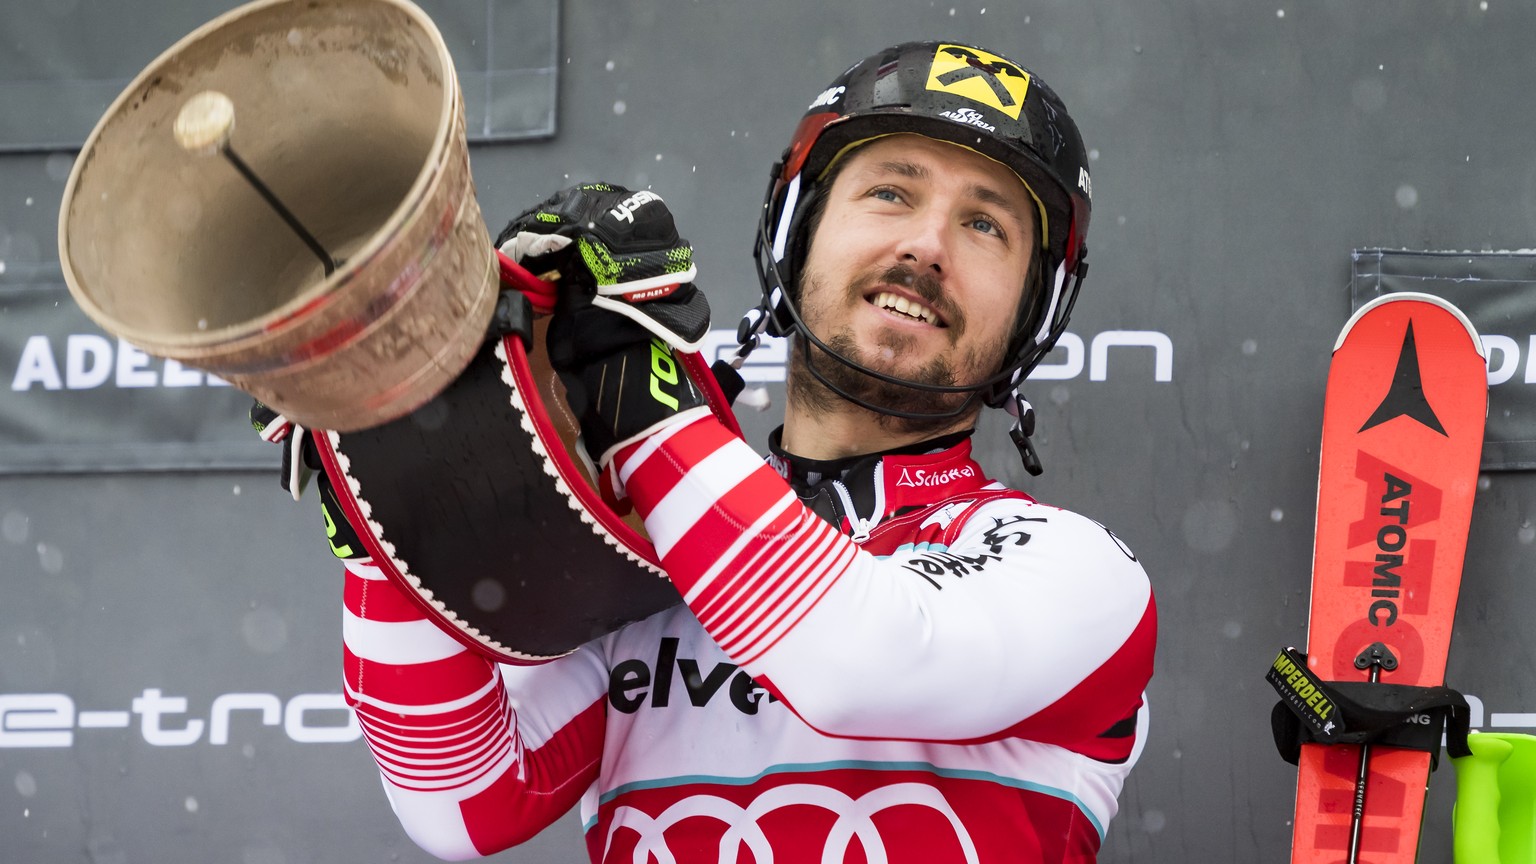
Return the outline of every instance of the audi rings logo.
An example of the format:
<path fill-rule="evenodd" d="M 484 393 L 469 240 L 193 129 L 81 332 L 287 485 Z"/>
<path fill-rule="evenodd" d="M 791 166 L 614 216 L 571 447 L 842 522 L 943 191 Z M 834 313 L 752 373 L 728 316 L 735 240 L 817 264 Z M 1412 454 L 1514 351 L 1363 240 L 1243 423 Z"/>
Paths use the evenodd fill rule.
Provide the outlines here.
<path fill-rule="evenodd" d="M 697 795 L 678 801 L 654 818 L 628 805 L 616 809 L 605 842 L 603 861 L 607 859 L 615 831 L 625 827 L 640 834 L 632 859 L 638 861 L 676 862 L 676 857 L 666 844 L 665 831 L 690 817 L 712 819 L 723 823 L 728 827 L 720 842 L 720 864 L 737 864 L 740 847 L 745 846 L 757 864 L 772 864 L 775 860 L 772 844 L 758 821 L 767 814 L 785 806 L 819 806 L 837 817 L 828 835 L 821 858 L 822 864 L 844 862 L 856 837 L 870 864 L 887 864 L 889 858 L 883 838 L 873 820 L 875 814 L 898 805 L 922 805 L 942 814 L 954 830 L 966 864 L 979 864 L 979 856 L 968 831 L 941 792 L 931 786 L 918 783 L 903 783 L 877 788 L 857 798 L 823 785 L 793 784 L 770 789 L 744 807 L 717 796 Z"/>

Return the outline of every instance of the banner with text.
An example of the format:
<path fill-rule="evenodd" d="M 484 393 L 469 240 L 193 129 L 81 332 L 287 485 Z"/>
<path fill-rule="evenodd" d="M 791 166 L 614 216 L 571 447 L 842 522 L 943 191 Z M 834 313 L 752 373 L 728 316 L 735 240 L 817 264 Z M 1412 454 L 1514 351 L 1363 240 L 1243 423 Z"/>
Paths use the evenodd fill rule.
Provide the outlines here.
<path fill-rule="evenodd" d="M 280 451 L 258 439 L 246 419 L 252 398 L 213 376 L 171 360 L 157 359 L 103 331 L 78 309 L 55 266 L 26 274 L 0 272 L 0 405 L 0 473 L 78 471 L 249 469 L 279 467 Z"/>
<path fill-rule="evenodd" d="M 134 4 L 73 3 L 10 3 L 0 6 L 0 33 L 6 34 L 6 51 L 0 51 L 0 151 L 77 150 L 111 102 L 143 68 L 182 37 L 241 4 L 238 0 L 187 0 L 143 15 Z M 559 32 L 559 0 L 416 0 L 439 29 L 453 59 L 465 102 L 470 142 L 546 138 L 555 133 Z"/>

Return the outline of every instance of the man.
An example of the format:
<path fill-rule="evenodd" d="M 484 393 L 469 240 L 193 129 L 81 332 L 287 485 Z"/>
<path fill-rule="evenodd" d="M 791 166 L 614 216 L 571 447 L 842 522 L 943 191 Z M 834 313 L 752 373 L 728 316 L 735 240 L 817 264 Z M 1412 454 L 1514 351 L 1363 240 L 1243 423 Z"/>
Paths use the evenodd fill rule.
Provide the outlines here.
<path fill-rule="evenodd" d="M 347 562 L 345 683 L 399 819 L 420 846 L 446 859 L 490 854 L 531 837 L 578 803 L 593 862 L 1093 862 L 1147 729 L 1141 693 L 1150 676 L 1156 623 L 1149 584 L 1134 556 L 1103 527 L 990 481 L 970 455 L 968 436 L 983 404 L 1013 408 L 1020 453 L 1031 464 L 1030 412 L 1014 389 L 1063 329 L 1080 281 L 1090 198 L 1083 146 L 1059 99 L 1022 67 L 973 46 L 912 42 L 856 63 L 813 102 L 769 187 L 758 250 L 765 301 L 749 322 L 794 337 L 787 411 L 767 464 L 709 414 L 686 380 L 650 399 L 634 374 L 701 309 L 696 291 L 663 273 L 609 290 L 590 236 L 613 218 L 636 230 L 671 222 L 660 199 L 597 185 L 564 191 L 515 220 L 499 241 L 507 251 L 561 271 L 562 300 L 550 329 L 550 349 L 581 413 L 585 444 L 612 493 L 633 503 L 684 602 L 539 666 L 497 666 L 438 630 L 367 558 Z"/>

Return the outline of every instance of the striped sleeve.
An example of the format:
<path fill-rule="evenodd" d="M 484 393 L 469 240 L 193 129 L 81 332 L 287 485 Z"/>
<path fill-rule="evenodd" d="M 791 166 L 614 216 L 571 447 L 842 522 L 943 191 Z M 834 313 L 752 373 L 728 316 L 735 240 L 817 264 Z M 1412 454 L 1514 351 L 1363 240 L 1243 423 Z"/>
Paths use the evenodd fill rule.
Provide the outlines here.
<path fill-rule="evenodd" d="M 811 726 L 833 736 L 965 741 L 1012 735 L 1075 746 L 1136 714 L 1150 673 L 1156 630 L 1150 584 L 1135 557 L 1100 525 L 1075 514 L 1013 498 L 973 507 L 943 552 L 911 547 L 888 556 L 873 556 L 803 507 L 785 482 L 748 447 L 711 418 L 672 426 L 620 451 L 612 468 L 641 515 L 667 572 L 703 626 L 726 652 Z"/>
<path fill-rule="evenodd" d="M 488 855 L 527 839 L 565 813 L 594 779 L 601 750 L 603 711 L 601 677 L 583 673 L 592 663 L 578 653 L 543 666 L 518 669 L 500 666 L 468 650 L 426 618 L 408 595 L 366 559 L 347 560 L 343 630 L 344 686 L 398 818 L 411 838 L 426 851 L 451 861 Z M 519 690 L 547 695 L 546 715 L 521 725 L 513 701 L 535 703 L 538 699 L 517 699 Z"/>
<path fill-rule="evenodd" d="M 743 442 L 709 418 L 688 424 L 669 427 L 622 454 L 619 478 L 639 509 L 668 574 L 700 621 L 725 652 L 746 667 L 762 656 L 820 601 L 826 592 L 847 571 L 858 552 L 857 547 L 799 503 L 786 483 Z"/>

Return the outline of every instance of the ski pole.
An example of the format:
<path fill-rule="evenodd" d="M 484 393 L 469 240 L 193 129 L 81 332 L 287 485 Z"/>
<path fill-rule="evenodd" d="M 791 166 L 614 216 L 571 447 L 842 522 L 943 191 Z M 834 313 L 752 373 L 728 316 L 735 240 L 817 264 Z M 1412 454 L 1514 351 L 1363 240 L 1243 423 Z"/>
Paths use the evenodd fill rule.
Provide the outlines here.
<path fill-rule="evenodd" d="M 1362 742 L 1360 753 L 1353 803 L 1348 857 L 1347 864 L 1359 864 L 1359 853 L 1362 834 L 1366 792 L 1369 775 L 1370 744 Z M 1397 667 L 1396 658 L 1383 643 L 1377 642 L 1370 646 L 1355 659 L 1355 666 L 1360 669 L 1369 669 L 1368 683 L 1379 683 L 1381 670 L 1385 667 L 1389 670 Z"/>

